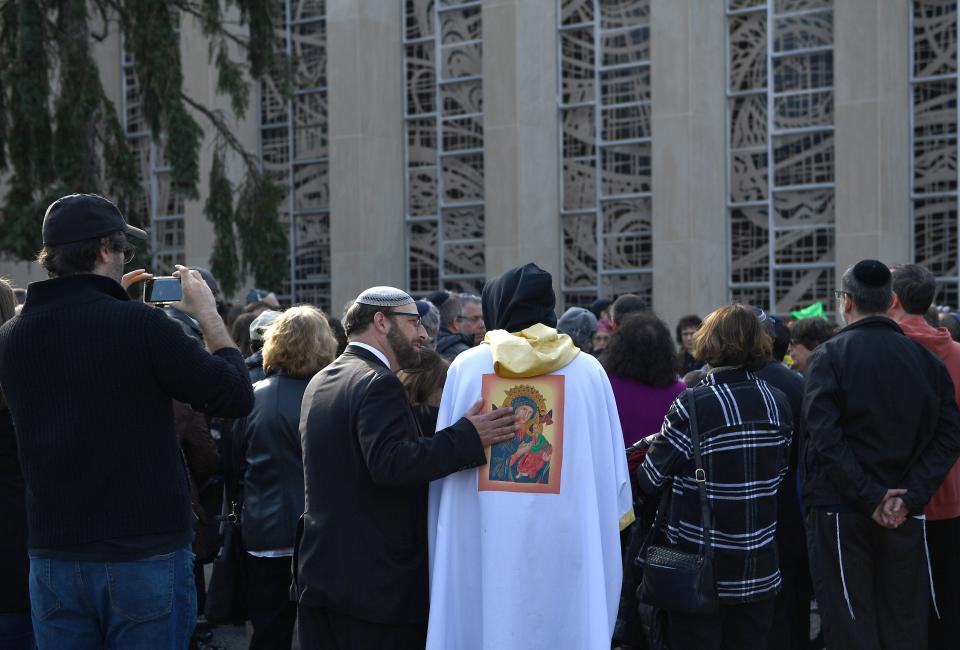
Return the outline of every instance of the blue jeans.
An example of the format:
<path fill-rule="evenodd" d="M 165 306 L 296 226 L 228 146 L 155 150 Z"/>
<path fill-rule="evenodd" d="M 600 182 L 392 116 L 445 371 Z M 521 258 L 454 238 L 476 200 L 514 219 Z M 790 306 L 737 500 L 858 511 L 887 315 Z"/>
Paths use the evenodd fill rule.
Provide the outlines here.
<path fill-rule="evenodd" d="M 188 545 L 176 551 L 136 561 L 120 562 L 98 562 L 31 558 L 29 583 L 33 625 L 39 650 L 82 650 L 106 648 L 128 650 L 181 650 L 186 649 L 196 622 L 197 608 L 193 568 L 194 556 Z"/>

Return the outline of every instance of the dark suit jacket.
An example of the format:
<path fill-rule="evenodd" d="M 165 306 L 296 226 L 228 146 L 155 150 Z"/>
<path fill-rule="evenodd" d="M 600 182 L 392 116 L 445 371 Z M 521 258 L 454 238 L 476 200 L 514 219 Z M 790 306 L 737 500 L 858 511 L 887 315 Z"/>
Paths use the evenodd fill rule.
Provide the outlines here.
<path fill-rule="evenodd" d="M 306 502 L 295 545 L 295 573 L 294 594 L 299 604 L 334 610 L 360 619 L 383 624 L 425 623 L 428 613 L 427 527 L 426 520 L 428 482 L 485 462 L 484 452 L 474 426 L 465 418 L 430 437 L 423 437 L 400 381 L 372 352 L 350 345 L 344 353 L 311 380 L 304 395 L 300 423 L 303 453 Z"/>

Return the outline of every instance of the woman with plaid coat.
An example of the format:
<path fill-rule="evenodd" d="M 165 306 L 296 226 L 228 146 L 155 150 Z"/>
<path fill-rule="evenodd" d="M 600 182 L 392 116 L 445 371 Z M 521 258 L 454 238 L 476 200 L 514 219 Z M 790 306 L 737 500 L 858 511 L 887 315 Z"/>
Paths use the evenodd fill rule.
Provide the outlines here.
<path fill-rule="evenodd" d="M 658 532 L 657 544 L 675 547 L 679 552 L 696 553 L 705 540 L 691 444 L 688 410 L 689 400 L 696 400 L 696 412 L 711 520 L 706 534 L 714 550 L 717 593 L 721 604 L 719 612 L 708 614 L 668 613 L 668 636 L 672 650 L 763 647 L 774 613 L 774 600 L 781 583 L 775 536 L 777 521 L 777 491 L 787 469 L 792 433 L 791 409 L 784 394 L 753 374 L 768 360 L 771 341 L 754 311 L 741 305 L 731 305 L 712 312 L 695 335 L 694 355 L 712 368 L 700 384 L 675 399 L 637 474 L 641 490 L 651 496 L 666 488 L 672 491 L 664 529 Z"/>

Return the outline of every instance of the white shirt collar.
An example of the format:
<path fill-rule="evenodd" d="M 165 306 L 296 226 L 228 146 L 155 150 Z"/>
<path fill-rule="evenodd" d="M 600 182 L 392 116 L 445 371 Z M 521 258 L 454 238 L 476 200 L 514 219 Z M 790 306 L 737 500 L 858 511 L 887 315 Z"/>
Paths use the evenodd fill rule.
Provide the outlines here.
<path fill-rule="evenodd" d="M 360 342 L 353 341 L 349 342 L 348 346 L 354 346 L 362 348 L 371 352 L 377 356 L 388 368 L 392 370 L 391 366 L 386 356 L 378 349 L 370 345 Z"/>

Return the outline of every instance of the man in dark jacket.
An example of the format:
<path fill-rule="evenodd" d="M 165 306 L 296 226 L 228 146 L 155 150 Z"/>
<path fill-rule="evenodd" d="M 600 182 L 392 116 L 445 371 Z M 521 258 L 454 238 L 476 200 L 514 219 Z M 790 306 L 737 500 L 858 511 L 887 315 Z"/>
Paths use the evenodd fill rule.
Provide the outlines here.
<path fill-rule="evenodd" d="M 462 332 L 460 327 L 463 316 L 463 304 L 458 296 L 448 291 L 440 290 L 428 296 L 427 300 L 438 308 L 440 316 L 440 328 L 437 337 L 436 351 L 449 361 L 475 344 L 474 334 Z"/>
<path fill-rule="evenodd" d="M 120 283 L 131 248 L 125 237 L 146 238 L 145 232 L 127 225 L 116 206 L 99 196 L 70 194 L 50 205 L 43 222 L 43 248 L 38 259 L 53 279 L 31 284 L 23 312 L 0 328 L 0 384 L 12 414 L 26 487 L 30 558 L 30 595 L 37 643 L 40 648 L 117 647 L 185 648 L 197 615 L 191 543 L 193 518 L 190 488 L 174 430 L 172 399 L 189 403 L 205 413 L 241 417 L 252 407 L 252 392 L 241 357 L 216 310 L 214 299 L 199 273 L 178 266 L 184 297 L 177 306 L 200 324 L 209 353 L 160 310 L 130 300 Z"/>
<path fill-rule="evenodd" d="M 457 471 L 486 463 L 484 447 L 513 437 L 517 425 L 510 409 L 499 409 L 480 416 L 480 402 L 454 425 L 424 438 L 395 370 L 417 366 L 425 333 L 414 300 L 401 290 L 377 286 L 361 293 L 344 318 L 349 342 L 346 352 L 312 378 L 303 397 L 300 425 L 303 452 L 306 504 L 295 546 L 293 594 L 298 603 L 298 626 L 302 647 L 368 650 L 382 648 L 411 649 L 424 647 L 428 609 L 427 530 L 426 515 L 428 482 Z"/>
<path fill-rule="evenodd" d="M 782 579 L 781 591 L 776 596 L 773 624 L 767 637 L 766 647 L 770 650 L 806 650 L 810 641 L 810 606 L 811 590 L 804 527 L 800 506 L 797 481 L 798 451 L 801 443 L 803 386 L 803 377 L 782 364 L 783 354 L 772 346 L 771 355 L 765 366 L 756 372 L 757 376 L 784 393 L 789 404 L 793 423 L 793 436 L 791 441 L 788 470 L 777 490 L 777 517 L 776 540 Z M 762 310 L 755 308 L 775 347 L 779 322 Z"/>
<path fill-rule="evenodd" d="M 890 270 L 878 261 L 864 260 L 844 272 L 837 306 L 848 326 L 813 352 L 808 361 L 803 406 L 806 436 L 803 463 L 803 498 L 808 507 L 807 524 L 811 570 L 827 647 L 855 650 L 883 648 L 926 649 L 930 588 L 922 511 L 960 454 L 960 420 L 952 383 L 943 362 L 908 337 L 886 314 L 892 299 Z"/>

